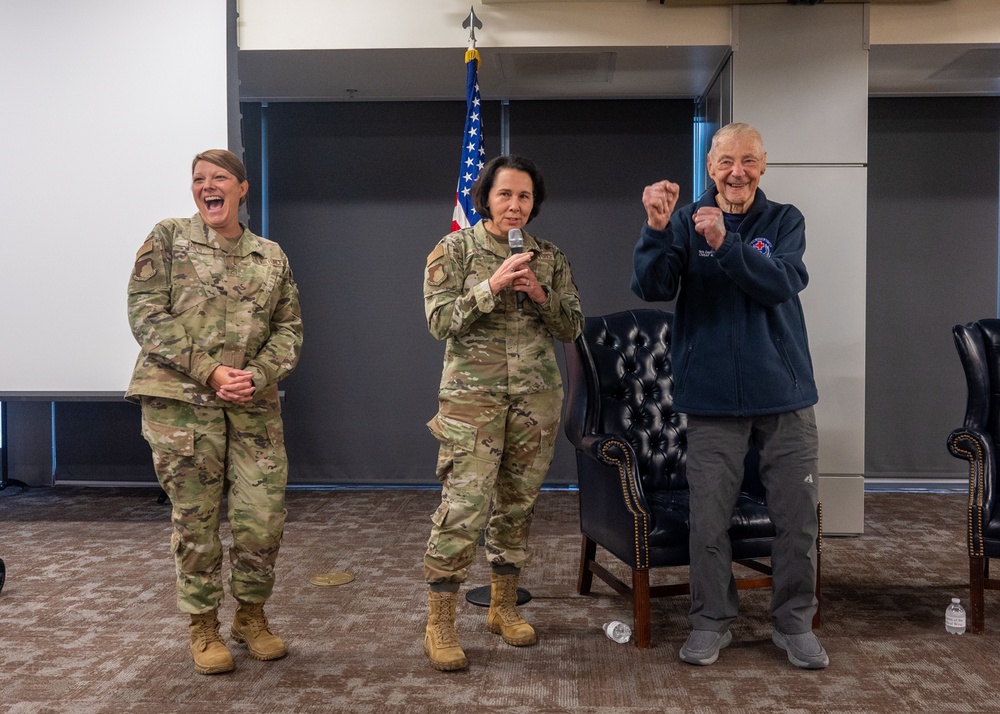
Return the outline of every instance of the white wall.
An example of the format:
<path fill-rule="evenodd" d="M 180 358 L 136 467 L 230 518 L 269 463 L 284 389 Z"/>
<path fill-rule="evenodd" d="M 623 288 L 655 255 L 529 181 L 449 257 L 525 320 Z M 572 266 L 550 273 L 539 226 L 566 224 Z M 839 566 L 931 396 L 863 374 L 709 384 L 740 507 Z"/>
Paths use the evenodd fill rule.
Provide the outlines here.
<path fill-rule="evenodd" d="M 494 3 L 463 0 L 239 0 L 239 30 L 241 50 L 278 49 L 429 48 L 463 46 L 467 36 L 460 26 L 472 5 L 485 26 L 476 34 L 481 47 L 657 46 L 727 45 L 730 41 L 730 8 L 726 6 L 694 8 L 668 8 L 656 2 L 510 2 Z M 949 0 L 930 4 L 870 4 L 870 37 L 873 44 L 1000 43 L 1000 2 L 996 0 Z M 800 6 L 805 12 L 816 7 Z"/>
<path fill-rule="evenodd" d="M 435 48 L 464 46 L 469 33 L 461 27 L 472 5 L 484 28 L 476 32 L 479 47 L 519 47 L 729 45 L 730 8 L 665 8 L 654 2 L 558 2 L 485 4 L 463 0 L 239 0 L 239 41 L 241 50 L 396 48 Z"/>
<path fill-rule="evenodd" d="M 873 4 L 870 8 L 870 38 L 873 45 L 918 44 L 946 44 L 995 43 L 1000 42 L 1000 3 L 996 0 L 949 0 L 945 2 L 925 4 Z"/>
<path fill-rule="evenodd" d="M 45 392 L 123 392 L 139 349 L 126 323 L 125 289 L 135 253 L 157 220 L 196 212 L 190 193 L 190 161 L 200 150 L 227 146 L 226 2 L 198 0 L 4 0 L 0 5 L 0 157 L 0 191 L 5 209 L 0 212 L 0 301 L 4 306 L 4 340 L 0 355 L 0 393 Z"/>
<path fill-rule="evenodd" d="M 820 473 L 825 474 L 864 474 L 865 468 L 866 255 L 867 201 L 867 166 L 773 166 L 769 165 L 760 187 L 771 200 L 795 205 L 805 215 L 807 248 L 804 260 L 810 275 L 810 283 L 801 296 L 806 319 L 820 400 L 815 410 L 820 431 Z M 816 189 L 823 186 L 823 195 Z"/>

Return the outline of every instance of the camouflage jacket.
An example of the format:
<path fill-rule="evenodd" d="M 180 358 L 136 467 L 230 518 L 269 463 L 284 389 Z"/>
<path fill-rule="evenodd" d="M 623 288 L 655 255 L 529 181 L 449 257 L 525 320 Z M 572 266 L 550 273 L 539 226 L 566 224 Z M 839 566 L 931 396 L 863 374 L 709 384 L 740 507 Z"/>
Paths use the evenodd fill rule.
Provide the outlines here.
<path fill-rule="evenodd" d="M 522 311 L 518 311 L 514 291 L 508 288 L 494 296 L 487 281 L 510 254 L 509 246 L 489 234 L 481 221 L 474 226 L 445 236 L 428 256 L 424 276 L 424 304 L 429 330 L 436 339 L 447 339 L 440 390 L 442 394 L 467 391 L 518 394 L 561 388 L 561 379 L 554 352 L 553 338 L 566 342 L 572 341 L 581 333 L 584 317 L 567 258 L 554 244 L 523 233 L 525 251 L 532 250 L 536 255 L 529 264 L 549 298 L 542 305 L 525 298 Z"/>
<path fill-rule="evenodd" d="M 126 397 L 134 400 L 138 395 L 159 396 L 205 406 L 235 406 L 218 398 L 206 380 L 219 365 L 252 371 L 255 394 L 247 409 L 274 409 L 278 407 L 277 382 L 292 371 L 298 360 L 302 342 L 302 324 L 298 292 L 286 256 L 276 243 L 257 236 L 246 229 L 227 255 L 216 233 L 196 215 L 189 219 L 168 219 L 157 224 L 139 250 L 128 286 L 128 314 L 132 331 L 141 348 Z"/>

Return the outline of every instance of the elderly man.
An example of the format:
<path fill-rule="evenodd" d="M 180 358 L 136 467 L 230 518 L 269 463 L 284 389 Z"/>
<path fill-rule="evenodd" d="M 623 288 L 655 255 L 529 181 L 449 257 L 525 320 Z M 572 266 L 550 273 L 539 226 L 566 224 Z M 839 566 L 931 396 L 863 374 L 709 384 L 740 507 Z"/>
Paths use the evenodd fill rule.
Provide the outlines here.
<path fill-rule="evenodd" d="M 727 531 L 742 480 L 744 458 L 751 444 L 760 452 L 760 474 L 777 534 L 773 549 L 772 639 L 796 666 L 813 670 L 828 666 L 828 656 L 810 628 L 818 605 L 815 597 L 818 482 L 818 441 L 813 406 L 818 401 L 799 293 L 806 285 L 804 218 L 794 206 L 770 202 L 758 186 L 767 164 L 760 133 L 750 125 L 735 123 L 721 128 L 713 138 L 707 170 L 715 185 L 695 203 L 676 210 L 679 185 L 665 180 L 646 187 L 642 199 L 648 217 L 634 251 L 633 292 L 645 301 L 676 300 L 671 360 L 677 381 L 673 406 L 688 417 L 687 478 L 690 490 L 691 632 L 679 655 L 684 662 L 709 666 L 732 640 L 729 628 L 739 610 Z"/>

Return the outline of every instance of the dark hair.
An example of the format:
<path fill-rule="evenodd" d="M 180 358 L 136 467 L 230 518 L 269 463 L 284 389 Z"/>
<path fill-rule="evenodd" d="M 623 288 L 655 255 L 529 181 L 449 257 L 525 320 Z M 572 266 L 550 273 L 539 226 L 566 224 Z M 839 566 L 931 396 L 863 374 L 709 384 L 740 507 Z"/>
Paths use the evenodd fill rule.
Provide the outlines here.
<path fill-rule="evenodd" d="M 488 206 L 488 198 L 498 172 L 502 169 L 511 169 L 521 171 L 528 174 L 532 180 L 533 192 L 533 205 L 528 222 L 537 216 L 546 195 L 544 180 L 537 166 L 529 159 L 515 155 L 502 155 L 489 161 L 479 175 L 472 188 L 473 205 L 476 211 L 484 218 L 492 218 Z"/>
<path fill-rule="evenodd" d="M 232 174 L 237 180 L 241 184 L 247 181 L 247 171 L 242 161 L 234 154 L 228 150 L 218 149 L 213 149 L 202 152 L 195 156 L 192 162 L 192 175 L 196 166 L 199 161 L 205 161 L 221 168 Z M 248 192 L 240 199 L 240 205 L 246 202 Z"/>

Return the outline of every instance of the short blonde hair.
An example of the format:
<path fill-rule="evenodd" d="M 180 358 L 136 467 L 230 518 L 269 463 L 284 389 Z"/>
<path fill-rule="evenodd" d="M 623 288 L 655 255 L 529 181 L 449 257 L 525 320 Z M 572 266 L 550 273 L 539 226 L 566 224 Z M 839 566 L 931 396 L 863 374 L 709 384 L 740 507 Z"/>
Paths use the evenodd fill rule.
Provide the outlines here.
<path fill-rule="evenodd" d="M 724 126 L 717 131 L 713 137 L 708 154 L 710 158 L 714 156 L 717 148 L 718 143 L 722 140 L 733 137 L 740 137 L 749 138 L 756 142 L 762 154 L 764 151 L 762 135 L 751 124 L 734 122 Z"/>
<path fill-rule="evenodd" d="M 212 149 L 200 153 L 195 156 L 192 162 L 192 175 L 196 166 L 199 161 L 205 161 L 224 169 L 229 172 L 241 183 L 247 182 L 247 171 L 242 161 L 233 153 L 227 150 L 219 149 Z M 240 205 L 246 202 L 248 193 L 240 199 Z"/>

